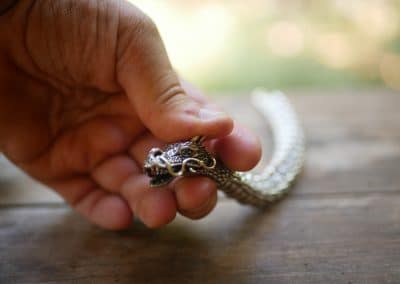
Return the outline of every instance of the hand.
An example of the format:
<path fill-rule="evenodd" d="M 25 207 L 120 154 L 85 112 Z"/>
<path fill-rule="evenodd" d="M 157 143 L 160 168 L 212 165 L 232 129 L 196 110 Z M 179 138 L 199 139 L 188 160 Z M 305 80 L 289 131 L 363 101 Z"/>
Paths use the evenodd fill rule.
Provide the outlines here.
<path fill-rule="evenodd" d="M 139 10 L 125 1 L 87 0 L 20 0 L 16 6 L 0 18 L 0 150 L 11 160 L 31 176 L 55 190 L 80 213 L 96 224 L 109 229 L 120 229 L 130 226 L 134 214 L 150 227 L 159 227 L 173 220 L 178 210 L 182 215 L 195 219 L 205 216 L 215 205 L 217 199 L 215 183 L 205 177 L 182 178 L 172 185 L 161 189 L 151 189 L 148 185 L 148 178 L 142 174 L 142 164 L 150 148 L 201 134 L 214 139 L 209 142 L 210 150 L 216 152 L 229 167 L 236 170 L 248 170 L 256 164 L 260 155 L 260 147 L 257 139 L 245 129 L 233 125 L 233 121 L 194 89 L 179 81 L 171 66 L 156 28 L 152 21 Z"/>

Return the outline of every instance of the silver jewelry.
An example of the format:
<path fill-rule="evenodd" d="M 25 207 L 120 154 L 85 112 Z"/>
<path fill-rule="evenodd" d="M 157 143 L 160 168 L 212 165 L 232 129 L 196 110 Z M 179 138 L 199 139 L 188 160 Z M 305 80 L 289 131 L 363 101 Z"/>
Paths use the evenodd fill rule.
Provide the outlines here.
<path fill-rule="evenodd" d="M 286 96 L 277 91 L 269 93 L 261 90 L 255 90 L 252 97 L 253 104 L 270 123 L 274 138 L 275 149 L 271 160 L 264 170 L 259 174 L 248 172 L 236 172 L 229 169 L 218 159 L 209 154 L 203 145 L 204 137 L 199 136 L 187 141 L 170 144 L 163 150 L 153 147 L 144 163 L 144 171 L 150 178 L 150 186 L 156 187 L 168 184 L 175 177 L 200 175 L 209 177 L 215 181 L 219 190 L 223 191 L 226 195 L 235 199 L 242 203 L 262 207 L 278 200 L 290 189 L 293 182 L 298 175 L 302 168 L 305 154 L 305 141 L 303 132 L 295 112 Z"/>

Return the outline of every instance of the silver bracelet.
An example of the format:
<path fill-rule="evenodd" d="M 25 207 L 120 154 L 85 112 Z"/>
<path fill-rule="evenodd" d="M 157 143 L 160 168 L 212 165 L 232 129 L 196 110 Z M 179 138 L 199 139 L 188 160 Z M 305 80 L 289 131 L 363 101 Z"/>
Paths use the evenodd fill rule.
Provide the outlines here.
<path fill-rule="evenodd" d="M 144 171 L 150 178 L 150 186 L 155 187 L 166 185 L 176 177 L 187 176 L 207 176 L 215 181 L 219 190 L 223 191 L 227 196 L 231 197 L 244 204 L 249 204 L 259 207 L 264 207 L 280 199 L 290 189 L 293 182 L 300 172 L 303 165 L 305 153 L 305 141 L 303 132 L 296 114 L 289 101 L 281 92 L 269 92 L 258 90 L 253 92 L 253 104 L 270 124 L 273 132 L 275 149 L 272 158 L 269 163 L 260 174 L 249 172 L 235 172 L 226 167 L 223 162 L 209 154 L 203 145 L 204 137 L 199 136 L 187 141 L 170 144 L 163 150 L 154 147 L 149 153 L 144 165 Z"/>

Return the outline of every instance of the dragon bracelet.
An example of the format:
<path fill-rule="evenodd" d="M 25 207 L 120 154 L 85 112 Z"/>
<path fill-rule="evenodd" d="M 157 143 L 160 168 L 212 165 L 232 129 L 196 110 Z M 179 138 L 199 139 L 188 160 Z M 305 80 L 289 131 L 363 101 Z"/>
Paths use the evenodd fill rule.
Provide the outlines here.
<path fill-rule="evenodd" d="M 144 171 L 150 178 L 150 186 L 155 187 L 166 185 L 176 177 L 187 176 L 207 176 L 215 181 L 218 189 L 224 192 L 227 196 L 235 199 L 241 203 L 253 205 L 259 207 L 264 207 L 280 199 L 285 195 L 300 172 L 303 165 L 305 153 L 305 141 L 303 131 L 295 112 L 286 96 L 277 91 L 269 93 L 258 89 L 252 96 L 253 104 L 270 124 L 273 133 L 274 151 L 269 163 L 260 173 L 246 172 L 235 172 L 225 166 L 222 161 L 212 156 L 203 145 L 204 137 L 200 136 L 192 138 L 191 140 L 170 144 L 163 150 L 156 148 L 151 149 L 144 163 Z"/>

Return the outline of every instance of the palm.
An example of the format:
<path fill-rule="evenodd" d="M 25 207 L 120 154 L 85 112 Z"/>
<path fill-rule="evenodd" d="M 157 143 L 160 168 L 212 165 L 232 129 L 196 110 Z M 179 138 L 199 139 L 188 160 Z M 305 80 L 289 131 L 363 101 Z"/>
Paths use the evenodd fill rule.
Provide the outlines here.
<path fill-rule="evenodd" d="M 132 153 L 146 153 L 146 147 L 150 147 L 150 143 L 135 151 L 135 142 L 141 142 L 146 135 L 145 128 L 137 116 L 126 95 L 121 91 L 107 92 L 77 84 L 64 83 L 60 88 L 52 82 L 39 77 L 27 67 L 7 76 L 12 77 L 12 84 L 5 84 L 8 93 L 14 93 L 13 97 L 9 97 L 3 104 L 7 113 L 2 113 L 12 119 L 12 126 L 4 136 L 9 138 L 3 141 L 5 153 L 19 166 L 32 176 L 54 188 L 58 191 L 71 203 L 79 207 L 79 203 L 84 205 L 81 211 L 85 214 L 91 204 L 83 204 L 88 200 L 94 203 L 98 195 L 104 196 L 107 192 L 120 192 L 122 184 L 116 184 L 118 180 L 133 174 L 140 174 L 140 167 L 128 153 L 132 147 Z M 115 195 L 109 194 L 110 198 L 114 198 L 113 204 L 115 210 L 126 211 L 122 202 L 116 203 Z M 106 177 L 102 176 L 102 167 L 110 168 Z M 54 70 L 42 69 L 44 73 L 55 74 Z M 55 76 L 51 80 L 63 80 Z"/>
<path fill-rule="evenodd" d="M 17 112 L 13 115 L 16 122 L 13 128 L 14 133 L 8 142 L 11 145 L 15 145 L 7 154 L 20 166 L 36 178 L 46 183 L 58 183 L 58 181 L 67 181 L 75 176 L 90 175 L 97 166 L 109 158 L 121 153 L 128 153 L 129 147 L 144 132 L 144 128 L 128 101 L 127 97 L 123 95 L 95 94 L 87 94 L 83 93 L 71 99 L 70 94 L 63 96 L 54 91 L 51 95 L 52 97 L 49 103 L 43 104 L 37 103 L 37 107 L 32 109 L 32 104 L 35 105 L 35 98 L 33 90 L 27 89 L 25 93 L 17 95 L 21 97 L 28 97 L 31 103 L 26 106 L 27 112 Z M 41 113 L 41 120 L 34 119 L 26 123 L 28 117 L 33 117 Z M 19 102 L 20 108 L 23 102 Z"/>

